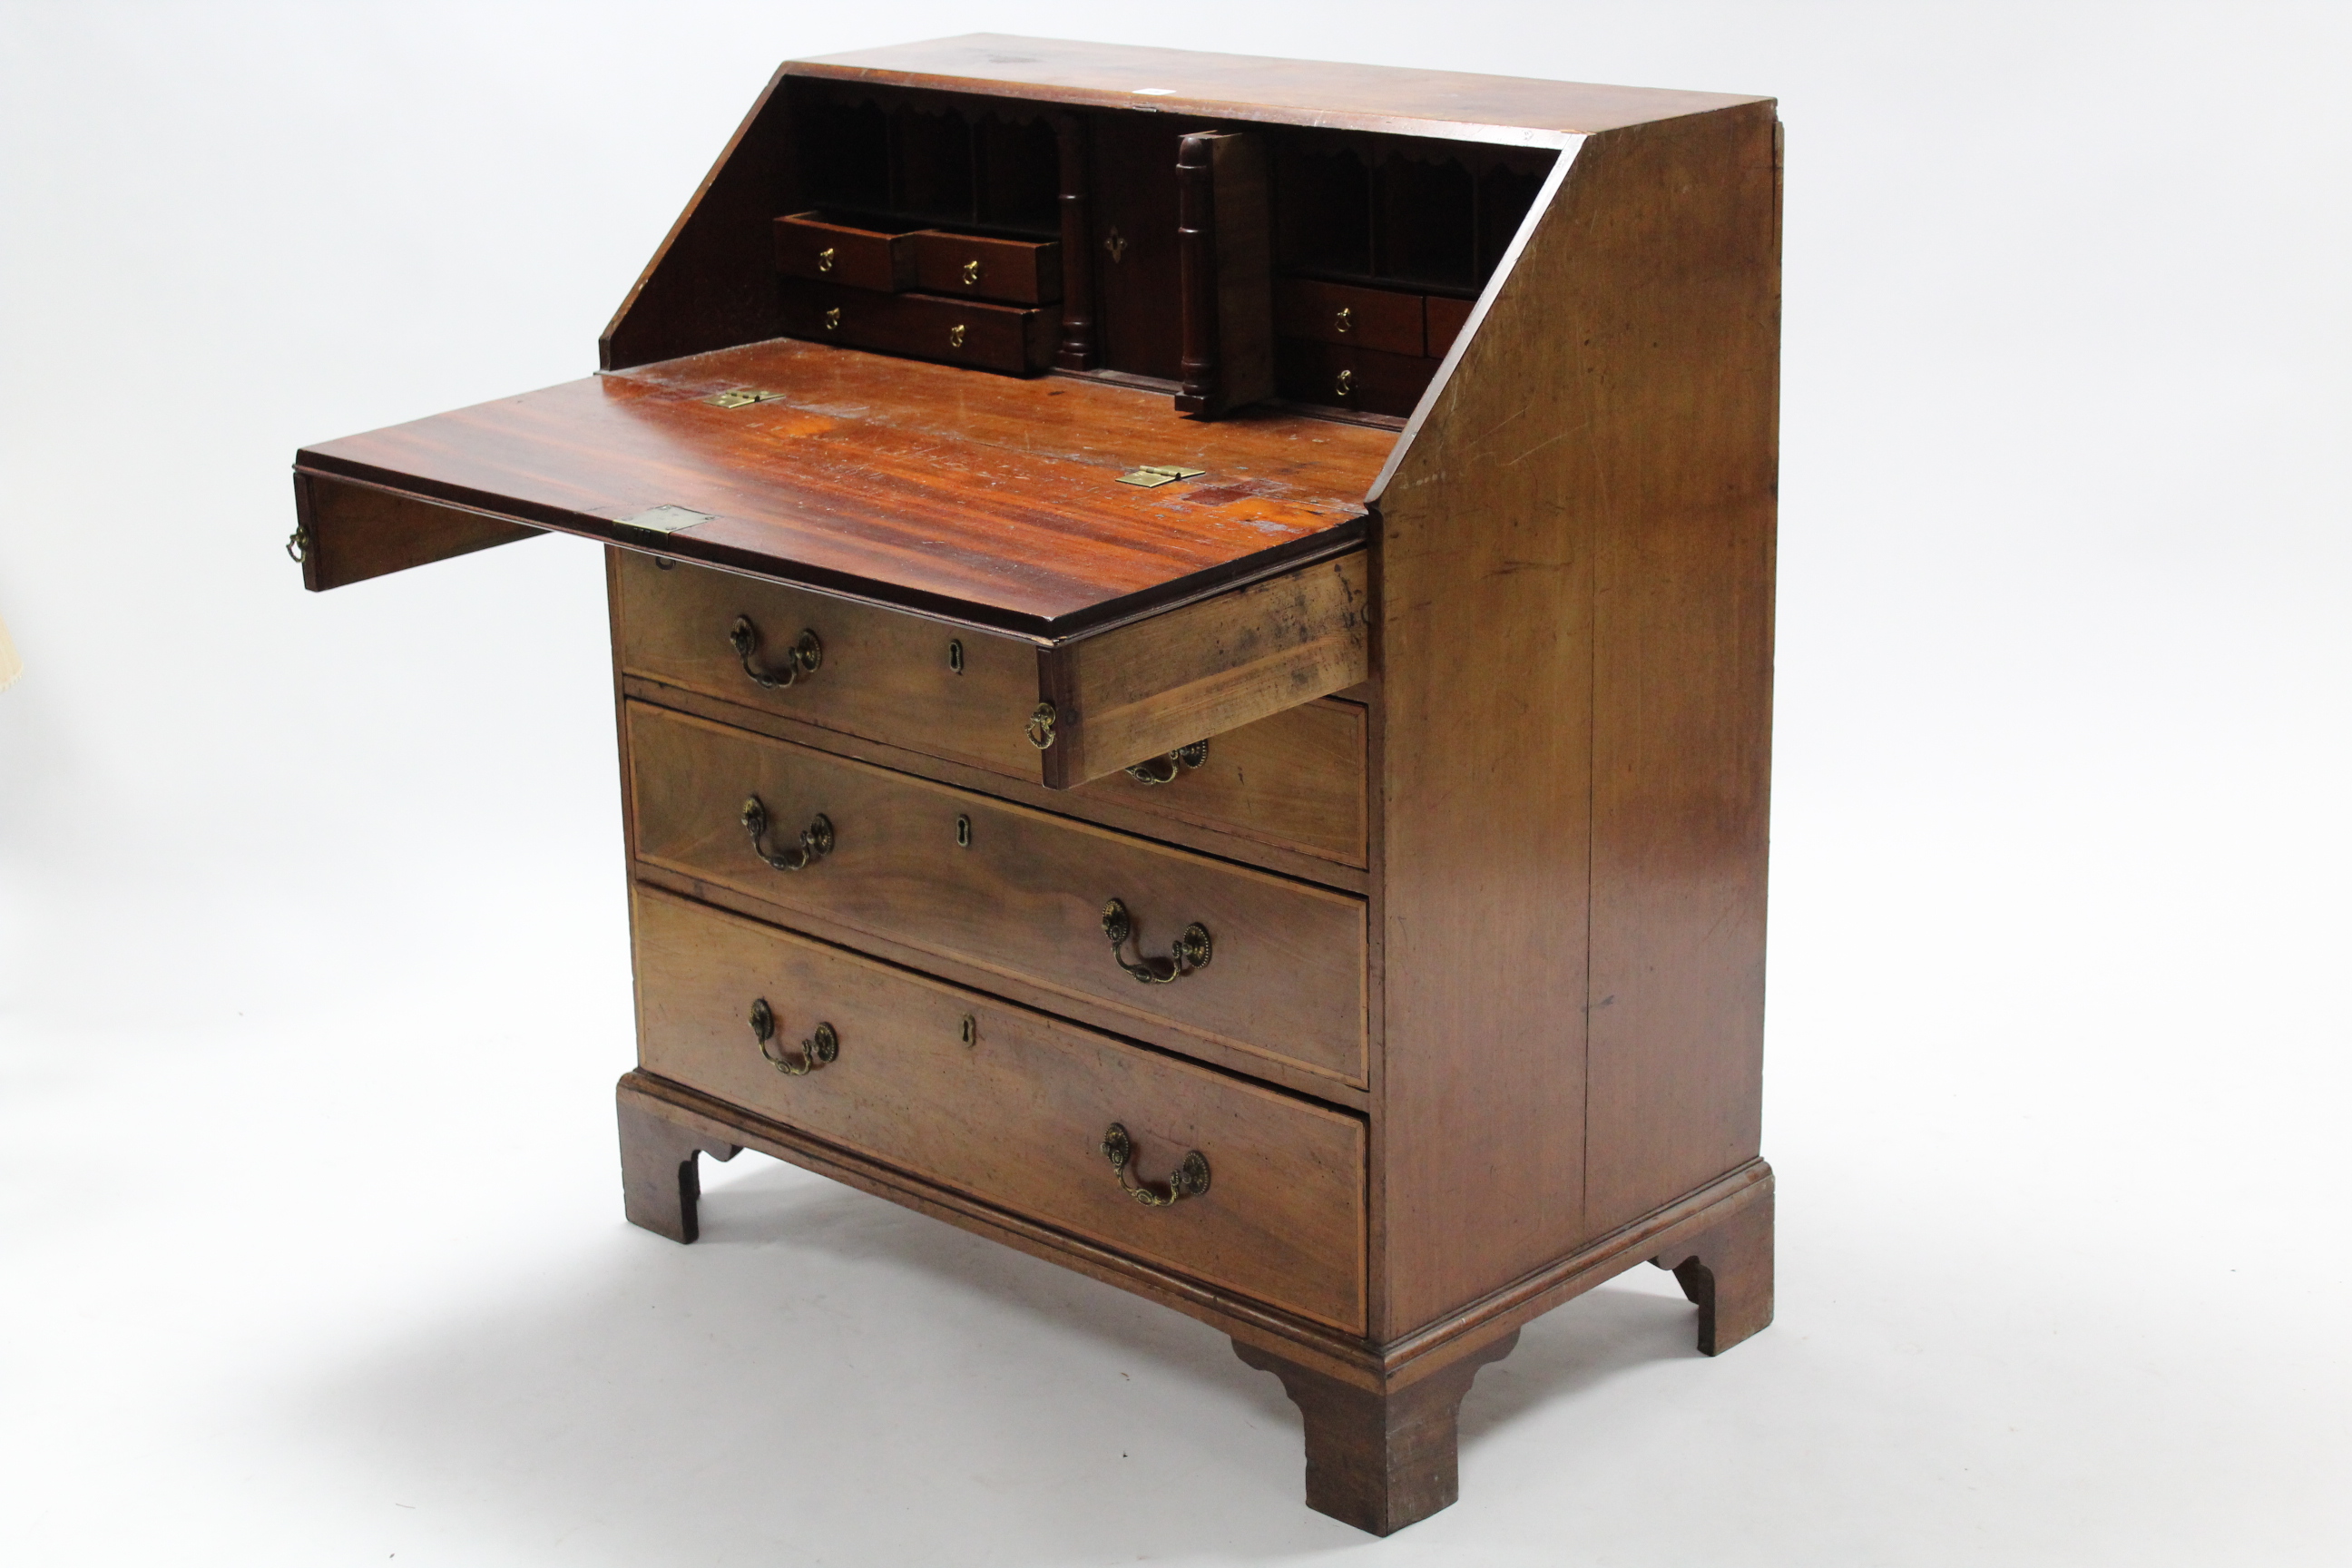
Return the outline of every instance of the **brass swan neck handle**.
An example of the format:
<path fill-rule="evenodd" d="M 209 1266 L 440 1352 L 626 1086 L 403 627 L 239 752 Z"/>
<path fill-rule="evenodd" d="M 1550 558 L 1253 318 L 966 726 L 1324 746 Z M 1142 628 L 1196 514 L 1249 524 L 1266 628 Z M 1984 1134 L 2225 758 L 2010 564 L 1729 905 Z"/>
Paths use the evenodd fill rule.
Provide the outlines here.
<path fill-rule="evenodd" d="M 839 1043 L 837 1033 L 829 1022 L 819 1022 L 811 1037 L 802 1042 L 800 1054 L 796 1058 L 779 1046 L 774 1014 L 765 998 L 756 999 L 751 1005 L 748 1022 L 762 1056 L 784 1076 L 804 1076 L 838 1059 Z"/>
<path fill-rule="evenodd" d="M 1124 971 L 1142 984 L 1167 984 L 1205 966 L 1213 957 L 1213 945 L 1211 931 L 1197 921 L 1185 928 L 1168 957 L 1149 957 L 1139 954 L 1138 961 L 1130 963 L 1119 951 L 1136 931 L 1135 922 L 1121 900 L 1114 898 L 1106 904 L 1101 914 L 1101 929 L 1110 943 L 1113 958 Z"/>
<path fill-rule="evenodd" d="M 781 669 L 769 669 L 756 661 L 763 645 L 761 633 L 748 616 L 740 616 L 729 632 L 729 645 L 740 659 L 746 675 L 763 690 L 788 688 L 814 674 L 823 662 L 823 645 L 814 629 L 805 629 L 785 654 Z"/>
<path fill-rule="evenodd" d="M 1204 1194 L 1209 1190 L 1211 1172 L 1204 1155 L 1197 1150 L 1188 1151 L 1165 1184 L 1129 1179 L 1129 1168 L 1135 1157 L 1133 1139 L 1121 1123 L 1111 1123 L 1099 1144 L 1099 1152 L 1111 1163 L 1121 1189 L 1147 1207 L 1167 1207 L 1181 1200 Z"/>
<path fill-rule="evenodd" d="M 752 851 L 772 868 L 797 873 L 831 852 L 835 845 L 835 828 L 827 816 L 820 813 L 800 835 L 798 850 L 781 854 L 774 853 L 762 843 L 771 823 L 762 802 L 755 795 L 746 799 L 740 813 L 740 822 L 750 838 Z"/>
<path fill-rule="evenodd" d="M 1209 752 L 1209 741 L 1202 740 L 1160 756 L 1127 767 L 1124 771 L 1128 776 L 1146 785 L 1160 785 L 1171 783 L 1178 776 L 1180 769 L 1197 769 L 1206 762 Z"/>

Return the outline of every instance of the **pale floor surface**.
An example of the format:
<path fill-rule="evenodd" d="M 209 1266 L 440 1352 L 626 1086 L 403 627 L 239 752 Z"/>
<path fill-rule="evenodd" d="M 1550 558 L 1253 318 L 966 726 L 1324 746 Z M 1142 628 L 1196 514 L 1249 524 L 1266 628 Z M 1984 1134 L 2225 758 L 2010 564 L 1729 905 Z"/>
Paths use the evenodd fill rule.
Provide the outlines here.
<path fill-rule="evenodd" d="M 2351 1454 L 2327 1205 L 2299 1196 L 2237 1238 L 2213 1212 L 2144 1212 L 2126 1172 L 2074 1179 L 1974 1103 L 1990 1157 L 1972 1167 L 1952 1117 L 1929 1106 L 1890 1144 L 1801 1111 L 1767 1145 L 1782 1169 L 1780 1321 L 1716 1361 L 1693 1352 L 1694 1311 L 1646 1266 L 1537 1322 L 1511 1358 L 1483 1372 L 1463 1411 L 1462 1503 L 1382 1543 L 1301 1509 L 1298 1421 L 1276 1386 L 1193 1321 L 753 1153 L 707 1171 L 704 1239 L 684 1248 L 621 1223 L 606 1086 L 627 1061 L 621 988 L 560 937 L 617 958 L 609 917 L 533 939 L 462 917 L 389 961 L 413 973 L 405 995 L 331 971 L 385 961 L 386 942 L 327 963 L 325 984 L 223 983 L 255 1006 L 187 1029 L 18 1018 L 5 1046 L 5 1221 L 11 1287 L 0 1300 L 0 1462 L 11 1563 L 231 1564 L 1234 1563 L 1340 1556 L 1363 1563 L 1650 1564 L 2331 1563 L 2352 1543 L 2336 1486 Z"/>

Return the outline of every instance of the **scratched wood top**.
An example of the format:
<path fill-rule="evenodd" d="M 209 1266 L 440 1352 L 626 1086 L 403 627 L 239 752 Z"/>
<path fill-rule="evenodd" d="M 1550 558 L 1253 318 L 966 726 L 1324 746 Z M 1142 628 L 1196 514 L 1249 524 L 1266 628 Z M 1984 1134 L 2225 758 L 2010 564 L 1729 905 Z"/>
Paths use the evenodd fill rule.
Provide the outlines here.
<path fill-rule="evenodd" d="M 782 74 L 1070 103 L 1555 147 L 1576 136 L 1758 101 L 1756 95 L 1659 89 L 982 34 L 974 34 L 786 63 Z"/>
<path fill-rule="evenodd" d="M 1267 410 L 1206 423 L 1176 416 L 1166 395 L 1062 375 L 1026 380 L 787 340 L 775 340 L 605 374 L 302 449 L 298 468 L 383 485 L 533 523 L 1034 636 L 1055 638 L 1166 605 L 1362 537 L 1366 493 L 1396 437 L 1391 432 Z M 614 528 L 614 521 L 665 504 L 711 514 L 714 520 L 661 538 Z M 1200 478 L 1148 489 L 1118 482 L 1132 468 L 1170 463 L 1205 469 Z M 749 386 L 782 394 L 776 400 L 725 410 L 701 400 L 717 391 Z"/>

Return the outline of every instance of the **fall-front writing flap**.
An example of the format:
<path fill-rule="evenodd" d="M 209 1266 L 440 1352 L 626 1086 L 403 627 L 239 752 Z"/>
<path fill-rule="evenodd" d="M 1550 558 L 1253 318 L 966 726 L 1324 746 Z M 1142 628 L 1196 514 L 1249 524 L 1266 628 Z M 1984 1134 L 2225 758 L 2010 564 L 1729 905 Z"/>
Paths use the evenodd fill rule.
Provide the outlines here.
<path fill-rule="evenodd" d="M 1020 380 L 781 339 L 603 375 L 303 449 L 297 474 L 358 481 L 507 521 L 571 532 L 1033 637 L 1060 639 L 1349 546 L 1362 536 L 1365 493 L 1396 437 L 1391 432 L 1267 410 L 1212 423 L 1171 418 L 1163 395 L 1070 377 Z M 326 572 L 312 576 L 319 588 L 375 574 Z M 403 512 L 379 508 L 369 527 L 398 529 Z M 318 536 L 332 521 L 314 514 L 305 530 Z M 311 545 L 331 557 L 337 542 L 315 536 Z M 401 566 L 436 556 L 391 552 Z"/>

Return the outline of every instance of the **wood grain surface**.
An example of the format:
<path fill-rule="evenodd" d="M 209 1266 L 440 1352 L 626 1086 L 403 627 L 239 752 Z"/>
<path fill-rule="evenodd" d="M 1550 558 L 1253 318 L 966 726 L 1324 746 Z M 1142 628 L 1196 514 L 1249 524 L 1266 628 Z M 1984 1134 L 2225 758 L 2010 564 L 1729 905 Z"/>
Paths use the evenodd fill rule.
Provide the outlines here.
<path fill-rule="evenodd" d="M 1558 146 L 1567 136 L 1703 112 L 1756 100 L 1747 95 L 1642 89 L 982 34 L 977 34 L 789 62 L 785 74 L 1004 96 L 1106 108 L 1147 107 L 1172 115 L 1283 121 L 1418 135 Z"/>
<path fill-rule="evenodd" d="M 668 1079 L 633 1069 L 617 1085 L 618 1101 L 677 1123 L 682 1134 L 712 1143 L 752 1148 L 1178 1310 L 1247 1343 L 1365 1389 L 1394 1389 L 1444 1371 L 1539 1316 L 1664 1250 L 1679 1257 L 1685 1242 L 1715 1228 L 1771 1180 L 1759 1162 L 1632 1226 L 1598 1239 L 1530 1279 L 1402 1342 L 1382 1346 L 1198 1280 L 914 1175 Z"/>
<path fill-rule="evenodd" d="M 1582 324 L 1596 378 L 1616 388 L 1591 438 L 1613 506 L 1593 513 L 1593 841 L 1587 1229 L 1607 1229 L 1758 1155 L 1760 1139 L 1774 632 L 1780 335 L 1778 123 L 1768 105 L 1662 126 L 1591 152 L 1594 187 L 1651 194 L 1622 203 L 1593 264 L 1613 286 L 1595 293 Z"/>
<path fill-rule="evenodd" d="M 780 216 L 775 221 L 777 270 L 788 278 L 828 282 L 865 290 L 891 291 L 916 287 L 916 237 L 907 229 L 886 231 L 830 222 L 821 211 Z"/>
<path fill-rule="evenodd" d="M 1041 782 L 1041 756 L 1024 729 L 1038 697 L 1036 653 L 1030 644 L 858 603 L 615 549 L 609 552 L 617 659 L 622 673 L 940 759 L 961 762 L 1024 781 Z M 1229 729 L 1208 727 L 1186 732 L 1180 745 L 1211 741 L 1205 759 L 1153 785 L 1115 770 L 1077 788 L 1075 801 L 1101 801 L 1223 830 L 1357 867 L 1365 865 L 1365 709 L 1354 703 L 1315 700 Z M 787 687 L 763 688 L 750 677 L 728 637 L 739 617 L 751 619 L 762 642 L 754 661 L 767 668 L 806 631 L 817 634 L 824 655 L 819 668 Z"/>
<path fill-rule="evenodd" d="M 1043 693 L 1057 708 L 1060 738 L 1043 752 L 1045 784 L 1066 788 L 1362 681 L 1370 673 L 1369 562 L 1365 553 L 1355 552 L 1041 651 Z"/>
<path fill-rule="evenodd" d="M 774 217 L 797 209 L 786 195 L 795 158 L 783 72 L 772 76 L 600 335 L 598 364 L 607 371 L 773 337 L 780 331 L 772 235 Z"/>
<path fill-rule="evenodd" d="M 1366 779 L 1365 774 L 1366 710 L 1356 704 L 1328 700 L 1307 703 L 1208 739 L 1205 757 L 1196 765 L 1181 765 L 1167 784 L 1149 784 L 1122 772 L 1108 774 L 1060 797 L 1056 805 L 1109 804 L 1193 823 L 1356 867 L 1365 864 Z"/>
<path fill-rule="evenodd" d="M 1025 376 L 1049 368 L 1058 331 L 1057 310 L 914 292 L 877 292 L 826 282 L 788 278 L 780 281 L 782 329 L 788 334 L 839 347 L 869 350 L 933 361 L 963 368 Z"/>
<path fill-rule="evenodd" d="M 674 710 L 935 780 L 1361 895 L 1368 893 L 1365 784 L 1367 713 L 1360 702 L 1322 699 L 1214 738 L 1203 765 L 1181 770 L 1181 782 L 1149 787 L 1118 772 L 1072 790 L 1060 790 L 932 752 L 915 751 L 639 677 L 623 677 L 624 694 Z"/>
<path fill-rule="evenodd" d="M 639 860 L 790 910 L 805 910 L 835 924 L 1170 1024 L 1245 1053 L 1287 1059 L 1349 1082 L 1364 1080 L 1363 900 L 928 782 L 633 702 L 625 724 Z M 1165 955 L 1189 922 L 1205 923 L 1215 941 L 1210 963 L 1167 984 L 1141 984 L 1120 968 L 1099 922 L 1107 901 L 1116 897 L 1130 910 L 1139 934 L 1122 952 Z M 834 825 L 834 851 L 799 873 L 772 869 L 753 853 L 738 812 L 755 795 L 773 825 L 770 846 L 785 850 L 820 813 Z M 969 823 L 968 846 L 959 842 L 958 817 Z"/>
<path fill-rule="evenodd" d="M 1507 1357 L 1518 1341 L 1516 1330 L 1487 1342 L 1435 1373 L 1402 1386 L 1368 1389 L 1266 1351 L 1246 1340 L 1235 1339 L 1234 1350 L 1245 1365 L 1275 1373 L 1301 1414 L 1306 1450 L 1305 1494 L 1307 1506 L 1375 1535 L 1384 1537 L 1453 1504 L 1458 1497 L 1458 1409 L 1481 1366 Z"/>
<path fill-rule="evenodd" d="M 1281 335 L 1418 358 L 1423 356 L 1426 343 L 1424 297 L 1420 294 L 1286 277 L 1276 281 L 1274 291 L 1275 330 Z"/>
<path fill-rule="evenodd" d="M 298 473 L 296 478 L 298 543 L 305 588 L 323 591 L 509 542 L 539 536 L 544 531 L 469 510 L 432 503 L 403 493 Z"/>
<path fill-rule="evenodd" d="M 1074 787 L 1357 683 L 1367 670 L 1365 563 L 1361 552 L 1305 567 L 1061 646 L 1038 649 L 1023 640 L 830 595 L 632 554 L 618 570 L 625 672 L 1054 786 Z M 817 637 L 821 663 L 786 685 L 761 686 L 753 670 L 774 679 L 804 633 Z M 1027 730 L 1041 700 L 1056 706 L 1051 745 L 1036 747 Z M 757 636 L 752 653 L 737 655 L 729 636 L 740 620 Z"/>
<path fill-rule="evenodd" d="M 999 238 L 940 230 L 928 230 L 911 236 L 916 288 L 940 294 L 1034 305 L 1057 302 L 1064 294 L 1060 243 Z"/>
<path fill-rule="evenodd" d="M 1361 1331 L 1363 1283 L 1362 1120 L 736 917 L 640 888 L 635 904 L 641 1064 L 648 1070 L 978 1197 L 1344 1330 Z M 1187 1151 L 1199 1150 L 1211 1164 L 1209 1191 L 1162 1208 L 1146 1207 L 1122 1191 L 1098 1144 L 1114 1121 L 1134 1138 L 1138 1158 L 1129 1178 L 1162 1182 Z M 832 1024 L 840 1043 L 836 1060 L 800 1077 L 782 1075 L 763 1057 L 747 1018 L 755 997 L 770 1004 L 778 1053 L 793 1056 L 820 1021 Z"/>
<path fill-rule="evenodd" d="M 1381 695 L 1374 723 L 1376 973 L 1375 1334 L 1397 1338 L 1752 1159 L 1757 1149 L 1778 265 L 1769 103 L 1590 138 L 1558 184 L 1378 493 Z"/>
<path fill-rule="evenodd" d="M 1176 417 L 1161 395 L 1063 375 L 1024 381 L 788 340 L 772 341 L 576 382 L 303 449 L 299 469 L 373 482 L 511 519 L 606 540 L 656 545 L 672 554 L 1033 635 L 1056 637 L 1175 602 L 1361 536 L 1364 491 L 1394 439 L 1387 433 L 1255 408 L 1213 423 Z M 666 504 L 708 513 L 715 520 L 659 539 L 625 536 L 614 521 Z M 1145 463 L 1202 468 L 1200 479 L 1149 489 L 1120 483 L 1120 475 Z M 724 410 L 701 399 L 742 385 L 776 391 L 777 400 Z"/>
<path fill-rule="evenodd" d="M 623 672 L 931 754 L 962 760 L 1020 778 L 1040 778 L 1040 754 L 1024 730 L 1039 698 L 1036 649 L 1029 641 L 949 625 L 872 605 L 615 550 L 614 579 Z M 761 668 L 776 663 L 805 630 L 816 633 L 824 653 L 819 668 L 786 687 L 764 689 L 748 675 L 728 636 L 739 617 L 751 619 L 762 639 Z"/>

